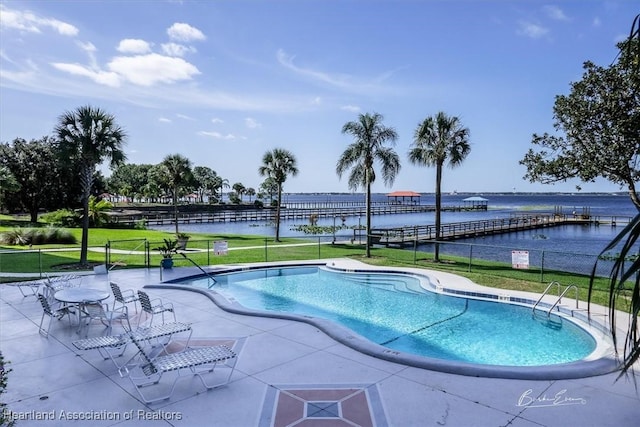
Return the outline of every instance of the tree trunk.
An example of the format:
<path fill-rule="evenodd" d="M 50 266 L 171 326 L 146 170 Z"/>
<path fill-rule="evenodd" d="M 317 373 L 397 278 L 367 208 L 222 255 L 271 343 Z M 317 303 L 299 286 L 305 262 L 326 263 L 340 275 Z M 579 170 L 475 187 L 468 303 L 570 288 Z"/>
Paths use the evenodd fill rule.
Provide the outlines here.
<path fill-rule="evenodd" d="M 442 163 L 438 163 L 436 166 L 436 178 L 435 201 L 436 206 L 435 215 L 435 232 L 436 240 L 434 248 L 434 262 L 440 262 L 439 253 L 439 243 L 441 236 L 441 190 L 442 168 Z"/>
<path fill-rule="evenodd" d="M 81 245 L 80 264 L 84 266 L 87 265 L 88 251 L 88 239 L 89 217 L 89 200 L 91 188 L 93 180 L 93 172 L 95 168 L 93 165 L 84 165 L 81 174 L 82 204 L 83 215 L 82 216 L 82 232 Z"/>
<path fill-rule="evenodd" d="M 281 206 L 281 202 L 282 188 L 281 184 L 278 184 L 277 204 L 276 209 L 276 228 L 275 241 L 278 242 L 280 241 L 279 233 L 280 231 L 280 222 Z"/>
<path fill-rule="evenodd" d="M 178 191 L 177 187 L 173 187 L 173 195 L 174 215 L 175 227 L 175 231 L 176 237 L 179 233 L 178 218 L 177 195 L 177 191 Z"/>
<path fill-rule="evenodd" d="M 366 195 L 366 257 L 369 258 L 371 257 L 371 233 L 370 235 L 371 229 L 371 185 L 367 176 Z"/>

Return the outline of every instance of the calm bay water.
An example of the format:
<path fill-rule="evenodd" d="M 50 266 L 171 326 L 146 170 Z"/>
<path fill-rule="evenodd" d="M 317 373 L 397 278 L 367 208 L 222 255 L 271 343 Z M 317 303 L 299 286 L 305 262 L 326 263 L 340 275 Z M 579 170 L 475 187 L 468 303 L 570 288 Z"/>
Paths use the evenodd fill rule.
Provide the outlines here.
<path fill-rule="evenodd" d="M 517 213 L 550 213 L 560 211 L 566 214 L 588 212 L 593 216 L 616 216 L 630 218 L 636 215 L 637 211 L 626 194 L 621 193 L 617 195 L 609 194 L 486 194 L 480 195 L 488 200 L 488 210 L 468 212 L 442 212 L 442 222 L 447 223 L 493 218 L 506 218 Z M 597 254 L 622 230 L 623 226 L 613 227 L 609 225 L 591 226 L 579 226 L 575 225 L 551 228 L 462 240 L 458 241 L 498 246 L 518 247 L 523 250 L 549 250 L 572 253 Z M 192 224 L 180 224 L 180 230 L 184 232 L 201 232 L 227 234 L 249 234 L 271 236 L 275 234 L 274 224 L 256 221 L 250 222 Z M 376 215 L 372 216 L 372 227 L 389 227 L 434 224 L 436 214 L 429 212 L 416 214 Z M 288 194 L 283 196 L 283 204 L 299 202 L 313 202 L 364 201 L 364 194 Z M 293 221 L 281 221 L 281 235 L 289 237 L 306 237 L 303 233 L 293 230 L 294 226 L 309 224 L 307 220 L 298 219 Z M 464 204 L 463 199 L 471 195 L 443 195 L 443 206 L 460 206 Z M 365 224 L 365 217 L 350 216 L 346 218 L 344 225 L 348 227 Z M 320 218 L 318 225 L 329 226 L 342 224 L 341 218 Z M 419 204 L 430 205 L 435 204 L 434 194 L 423 194 Z M 353 236 L 353 230 L 345 229 L 337 232 L 336 237 L 347 239 Z M 373 202 L 387 202 L 387 194 L 372 194 Z M 162 230 L 171 231 L 173 226 L 153 227 Z"/>

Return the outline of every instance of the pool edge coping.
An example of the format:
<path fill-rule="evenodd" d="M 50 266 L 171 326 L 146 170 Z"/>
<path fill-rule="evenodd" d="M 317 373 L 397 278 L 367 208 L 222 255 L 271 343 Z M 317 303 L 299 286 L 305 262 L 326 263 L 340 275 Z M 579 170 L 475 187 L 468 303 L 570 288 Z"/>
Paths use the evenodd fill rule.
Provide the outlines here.
<path fill-rule="evenodd" d="M 608 374 L 620 369 L 620 364 L 612 347 L 609 355 L 601 350 L 602 338 L 595 336 L 593 332 L 587 331 L 595 341 L 601 353 L 592 360 L 587 359 L 561 364 L 523 367 L 455 362 L 396 351 L 377 344 L 347 328 L 332 321 L 317 317 L 248 309 L 237 302 L 229 300 L 214 290 L 196 288 L 175 283 L 174 281 L 203 275 L 199 274 L 173 279 L 163 283 L 144 285 L 149 288 L 185 290 L 198 293 L 207 297 L 218 307 L 230 313 L 249 316 L 281 319 L 307 323 L 317 328 L 338 342 L 359 352 L 380 359 L 412 367 L 468 376 L 492 378 L 538 380 L 554 380 L 583 378 Z M 364 263 L 357 267 L 335 266 L 342 259 L 317 261 L 273 262 L 224 266 L 215 270 L 215 274 L 247 271 L 268 268 L 303 266 L 310 266 L 326 267 L 347 272 L 381 272 L 425 276 L 432 282 L 430 273 L 444 273 L 431 270 L 424 271 L 407 267 L 372 266 Z M 476 295 L 480 292 L 467 291 L 455 288 L 446 288 L 456 291 L 452 293 L 429 290 L 451 296 L 477 299 L 486 299 Z M 516 301 L 500 299 L 500 294 L 482 293 L 484 295 L 492 295 L 489 301 L 519 305 L 526 305 Z M 458 278 L 476 287 L 486 288 L 460 276 L 445 271 L 444 275 Z M 562 317 L 571 321 L 584 329 L 579 323 L 560 311 Z M 595 321 L 602 333 L 605 326 Z M 588 324 L 593 327 L 590 319 Z"/>

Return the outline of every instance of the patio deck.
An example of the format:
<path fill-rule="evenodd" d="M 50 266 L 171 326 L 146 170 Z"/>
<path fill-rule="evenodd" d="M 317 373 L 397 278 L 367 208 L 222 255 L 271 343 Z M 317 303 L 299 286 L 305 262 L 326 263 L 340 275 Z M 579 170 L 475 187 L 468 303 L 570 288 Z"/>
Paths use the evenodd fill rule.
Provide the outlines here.
<path fill-rule="evenodd" d="M 514 426 L 518 427 L 549 426 L 636 426 L 640 417 L 640 398 L 630 378 L 616 380 L 617 373 L 580 379 L 544 381 L 482 378 L 451 374 L 410 367 L 365 355 L 339 343 L 309 324 L 279 319 L 237 315 L 223 311 L 203 295 L 183 290 L 146 288 L 150 296 L 173 302 L 179 321 L 193 323 L 193 339 L 205 344 L 222 340 L 233 345 L 239 356 L 230 384 L 205 392 L 196 378 L 179 381 L 172 398 L 152 405 L 143 405 L 128 379 L 120 377 L 111 360 L 103 360 L 97 351 L 78 352 L 70 343 L 79 337 L 65 319 L 53 322 L 48 340 L 37 333 L 42 309 L 34 297 L 23 297 L 18 288 L 0 284 L 0 348 L 10 368 L 8 387 L 2 399 L 14 415 L 30 419 L 19 421 L 17 426 L 53 426 L 57 425 L 118 426 L 156 425 L 161 426 L 374 426 Z M 160 284 L 159 269 L 114 271 L 106 275 L 91 275 L 83 278 L 83 285 L 108 290 L 110 279 L 126 289 Z M 165 280 L 199 273 L 194 268 L 176 268 L 163 275 Z M 449 286 L 458 285 L 452 275 L 441 274 Z M 95 325 L 90 336 L 99 333 L 101 326 Z M 619 325 L 627 325 L 625 318 L 620 319 Z M 470 286 L 462 279 L 458 286 Z"/>

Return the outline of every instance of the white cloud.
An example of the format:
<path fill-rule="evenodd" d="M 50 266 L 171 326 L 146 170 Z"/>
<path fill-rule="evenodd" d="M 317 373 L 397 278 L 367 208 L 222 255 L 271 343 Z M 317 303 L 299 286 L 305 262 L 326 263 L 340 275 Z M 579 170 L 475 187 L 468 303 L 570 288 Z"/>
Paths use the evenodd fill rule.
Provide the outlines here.
<path fill-rule="evenodd" d="M 285 67 L 297 73 L 336 86 L 345 86 L 346 84 L 345 77 L 339 78 L 334 77 L 326 73 L 320 72 L 314 70 L 301 68 L 295 65 L 293 61 L 295 56 L 287 54 L 283 49 L 279 49 L 276 55 L 278 62 Z"/>
<path fill-rule="evenodd" d="M 176 40 L 182 42 L 196 41 L 200 40 L 204 40 L 207 38 L 205 36 L 200 30 L 185 23 L 174 23 L 171 27 L 167 29 L 167 33 L 172 40 Z"/>
<path fill-rule="evenodd" d="M 184 56 L 188 53 L 193 53 L 197 52 L 195 48 L 191 46 L 186 46 L 181 44 L 173 43 L 166 43 L 161 45 L 162 51 L 167 55 L 172 56 L 176 56 L 180 57 Z"/>
<path fill-rule="evenodd" d="M 548 5 L 543 7 L 543 9 L 547 15 L 549 17 L 552 19 L 562 21 L 568 21 L 569 19 L 565 14 L 563 10 L 559 7 L 554 5 Z"/>
<path fill-rule="evenodd" d="M 176 113 L 176 117 L 186 120 L 196 121 L 195 120 L 195 119 L 187 115 L 182 114 L 178 113 L 177 115 Z"/>
<path fill-rule="evenodd" d="M 99 70 L 94 70 L 80 64 L 60 63 L 51 63 L 52 66 L 57 69 L 71 74 L 90 78 L 90 79 L 99 84 L 111 87 L 120 87 L 120 78 L 116 72 L 107 72 Z"/>
<path fill-rule="evenodd" d="M 200 74 L 200 71 L 193 65 L 180 58 L 170 57 L 161 55 L 154 53 L 144 55 L 114 57 L 109 63 L 108 67 L 111 71 L 117 73 L 127 80 L 134 84 L 142 86 L 152 86 L 158 83 L 173 83 L 179 81 L 192 79 L 193 76 Z"/>
<path fill-rule="evenodd" d="M 36 15 L 28 11 L 21 11 L 10 9 L 0 4 L 0 28 L 6 28 L 35 33 L 41 33 L 43 28 L 50 28 L 62 35 L 69 36 L 75 36 L 80 32 L 75 26 L 58 20 L 53 18 L 44 18 Z"/>
<path fill-rule="evenodd" d="M 540 25 L 529 22 L 521 21 L 520 20 L 519 25 L 518 34 L 526 36 L 534 39 L 538 39 L 543 37 L 550 33 L 548 29 Z"/>
<path fill-rule="evenodd" d="M 248 128 L 253 129 L 261 127 L 261 124 L 256 121 L 255 119 L 251 118 L 245 118 L 244 123 L 245 121 L 245 126 Z"/>
<path fill-rule="evenodd" d="M 158 120 L 159 122 L 166 123 L 170 123 L 173 121 L 169 119 L 164 117 L 160 117 Z"/>
<path fill-rule="evenodd" d="M 200 131 L 199 130 L 198 135 L 202 136 L 211 137 L 215 139 L 228 140 L 234 140 L 238 137 L 232 134 L 228 134 L 224 135 L 218 132 L 212 131 Z"/>
<path fill-rule="evenodd" d="M 340 109 L 345 111 L 352 112 L 358 112 L 361 110 L 360 107 L 352 105 L 346 105 L 341 107 L 340 108 Z"/>
<path fill-rule="evenodd" d="M 143 40 L 139 39 L 122 39 L 116 49 L 122 53 L 139 54 L 143 54 L 147 53 L 151 51 L 151 47 L 149 43 Z"/>
<path fill-rule="evenodd" d="M 595 27 L 600 27 L 601 25 L 601 21 L 599 17 L 595 17 L 592 22 L 592 25 Z"/>
<path fill-rule="evenodd" d="M 220 123 L 220 124 L 225 122 L 222 119 L 218 118 L 214 118 L 210 120 L 212 121 L 211 122 L 216 124 Z"/>

